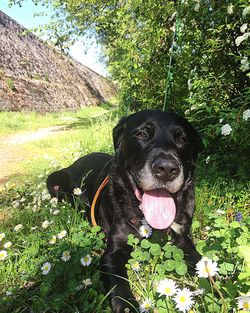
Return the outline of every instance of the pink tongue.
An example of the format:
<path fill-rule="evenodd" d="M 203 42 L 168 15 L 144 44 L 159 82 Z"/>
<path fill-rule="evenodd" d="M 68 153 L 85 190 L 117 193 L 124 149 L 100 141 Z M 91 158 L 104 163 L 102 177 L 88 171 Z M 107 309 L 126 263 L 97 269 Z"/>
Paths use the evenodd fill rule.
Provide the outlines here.
<path fill-rule="evenodd" d="M 144 192 L 141 200 L 142 202 L 141 208 L 146 220 L 150 226 L 156 229 L 164 229 L 169 227 L 173 223 L 176 213 L 176 208 L 175 203 L 170 193 L 160 190 L 150 191 Z"/>

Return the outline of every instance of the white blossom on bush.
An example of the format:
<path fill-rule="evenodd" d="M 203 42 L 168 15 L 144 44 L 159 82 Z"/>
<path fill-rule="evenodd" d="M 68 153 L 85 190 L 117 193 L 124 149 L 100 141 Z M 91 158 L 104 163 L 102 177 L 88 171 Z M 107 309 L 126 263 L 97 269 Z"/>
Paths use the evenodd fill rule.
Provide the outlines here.
<path fill-rule="evenodd" d="M 227 12 L 230 16 L 231 15 L 234 13 L 234 7 L 232 3 L 230 3 L 230 4 L 227 8 Z"/>
<path fill-rule="evenodd" d="M 225 124 L 225 125 L 221 127 L 221 134 L 224 136 L 230 135 L 230 134 L 232 131 L 232 129 L 230 125 L 229 124 Z"/>
<path fill-rule="evenodd" d="M 241 59 L 241 64 L 240 69 L 244 72 L 249 70 L 249 65 L 248 56 L 247 58 L 246 56 Z"/>
<path fill-rule="evenodd" d="M 244 111 L 243 114 L 243 120 L 247 121 L 250 117 L 250 109 L 248 109 Z"/>
<path fill-rule="evenodd" d="M 249 24 L 246 23 L 242 24 L 242 26 L 240 28 L 241 33 L 245 33 L 246 29 L 247 30 L 248 25 Z"/>
<path fill-rule="evenodd" d="M 246 6 L 248 7 L 245 7 L 242 13 L 243 17 L 244 17 L 249 14 L 250 14 L 250 6 Z"/>
<path fill-rule="evenodd" d="M 238 36 L 235 40 L 235 42 L 236 46 L 240 46 L 240 45 L 244 40 L 248 39 L 249 35 L 250 37 L 250 32 L 247 32 L 243 34 L 244 35 Z"/>

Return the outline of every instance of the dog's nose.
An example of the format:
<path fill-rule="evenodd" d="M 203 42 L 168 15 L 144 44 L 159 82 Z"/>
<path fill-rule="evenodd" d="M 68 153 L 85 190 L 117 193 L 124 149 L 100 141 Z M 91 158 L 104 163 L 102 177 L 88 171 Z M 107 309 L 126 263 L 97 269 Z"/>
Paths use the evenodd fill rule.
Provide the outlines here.
<path fill-rule="evenodd" d="M 179 166 L 175 160 L 160 159 L 156 159 L 152 164 L 152 170 L 155 175 L 160 179 L 165 180 L 170 180 L 170 181 L 174 179 L 179 175 L 180 171 L 180 170 Z"/>

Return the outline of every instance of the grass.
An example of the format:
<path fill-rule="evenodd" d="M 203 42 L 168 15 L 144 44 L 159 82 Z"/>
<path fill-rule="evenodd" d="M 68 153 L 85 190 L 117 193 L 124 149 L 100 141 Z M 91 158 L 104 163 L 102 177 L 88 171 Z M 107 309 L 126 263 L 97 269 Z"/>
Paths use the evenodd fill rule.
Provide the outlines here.
<path fill-rule="evenodd" d="M 68 126 L 80 124 L 84 122 L 88 123 L 89 119 L 97 117 L 109 112 L 111 106 L 114 110 L 116 107 L 109 104 L 104 104 L 100 107 L 95 106 L 85 107 L 79 110 L 74 112 L 66 111 L 55 113 L 51 113 L 41 114 L 34 112 L 29 112 L 25 113 L 19 112 L 0 112 L 0 136 L 4 136 L 8 135 L 13 134 L 19 131 L 31 131 L 47 127 L 59 125 L 68 125 Z M 112 102 L 116 102 L 113 99 Z"/>
<path fill-rule="evenodd" d="M 32 312 L 84 312 L 88 313 L 101 312 L 110 312 L 106 295 L 100 282 L 98 267 L 100 256 L 105 246 L 103 235 L 99 228 L 92 228 L 84 219 L 83 207 L 78 208 L 81 199 L 76 197 L 74 210 L 66 204 L 60 204 L 50 200 L 47 194 L 45 183 L 48 173 L 58 168 L 69 165 L 80 156 L 93 151 L 113 152 L 111 131 L 118 118 L 107 114 L 103 117 L 86 121 L 85 115 L 76 123 L 70 123 L 66 131 L 60 132 L 46 139 L 24 145 L 23 148 L 32 152 L 37 157 L 21 163 L 25 175 L 13 177 L 0 191 L 0 234 L 6 235 L 0 242 L 0 250 L 6 250 L 9 256 L 0 262 L 0 312 L 9 313 Z M 249 185 L 227 179 L 218 179 L 217 172 L 207 173 L 206 168 L 203 164 L 205 157 L 200 160 L 198 171 L 196 195 L 197 205 L 193 226 L 194 239 L 200 252 L 217 262 L 220 271 L 216 283 L 224 299 L 229 313 L 234 309 L 239 312 L 236 298 L 246 294 L 249 289 L 250 262 L 248 255 L 249 229 L 250 221 L 248 217 L 250 199 Z M 181 289 L 185 287 L 193 291 L 204 287 L 205 294 L 193 296 L 194 303 L 192 308 L 196 313 L 222 312 L 222 301 L 209 279 L 189 276 L 186 272 L 182 251 L 170 246 L 165 237 L 166 246 L 158 245 L 156 232 L 153 238 L 145 239 L 140 243 L 134 238 L 130 238 L 129 242 L 133 247 L 134 252 L 128 266 L 131 283 L 138 300 L 142 304 L 148 297 L 154 302 L 148 312 L 153 312 L 153 306 L 160 312 L 179 312 L 175 307 L 174 299 L 161 296 L 156 291 L 157 282 L 166 277 L 173 279 Z M 48 275 L 43 275 L 41 267 L 47 262 L 52 265 Z M 92 256 L 91 264 L 83 266 L 80 259 L 88 255 Z M 70 260 L 64 262 L 61 258 L 66 250 L 70 255 Z M 242 216 L 240 223 L 235 221 L 236 215 L 239 211 Z M 19 124 L 19 129 L 24 130 L 27 125 L 25 121 Z M 52 117 L 47 116 L 49 126 L 54 125 Z M 132 269 L 136 262 L 140 264 L 138 272 Z M 22 223 L 22 228 L 18 231 L 14 231 L 15 226 Z M 65 229 L 66 235 L 60 239 L 58 235 Z M 4 245 L 9 241 L 13 244 L 5 249 Z M 50 243 L 53 236 L 57 237 L 55 243 Z M 59 121 L 58 116 L 54 121 Z"/>

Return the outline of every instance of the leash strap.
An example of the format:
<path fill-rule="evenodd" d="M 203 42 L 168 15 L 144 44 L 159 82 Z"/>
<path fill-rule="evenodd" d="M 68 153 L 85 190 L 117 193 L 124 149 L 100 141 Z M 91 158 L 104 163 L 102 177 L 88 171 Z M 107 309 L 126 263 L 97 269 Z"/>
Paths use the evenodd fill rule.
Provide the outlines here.
<path fill-rule="evenodd" d="M 93 225 L 94 226 L 98 226 L 96 222 L 95 215 L 95 206 L 100 194 L 102 190 L 106 185 L 109 181 L 109 175 L 107 175 L 99 187 L 93 199 L 91 207 L 91 221 Z"/>

